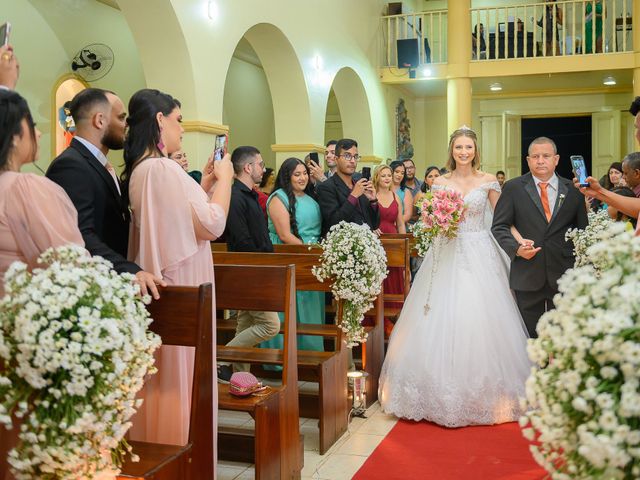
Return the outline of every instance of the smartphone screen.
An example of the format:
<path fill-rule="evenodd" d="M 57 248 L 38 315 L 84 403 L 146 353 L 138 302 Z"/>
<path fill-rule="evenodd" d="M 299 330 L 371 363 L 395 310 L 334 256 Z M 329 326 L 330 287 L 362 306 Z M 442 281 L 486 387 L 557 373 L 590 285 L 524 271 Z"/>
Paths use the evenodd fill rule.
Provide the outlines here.
<path fill-rule="evenodd" d="M 314 162 L 317 165 L 319 165 L 319 157 L 317 152 L 311 152 L 309 155 L 310 160 Z"/>
<path fill-rule="evenodd" d="M 214 160 L 218 161 L 222 160 L 222 159 L 227 152 L 228 139 L 228 135 L 217 135 L 216 137 L 214 151 Z"/>
<path fill-rule="evenodd" d="M 584 159 L 581 155 L 571 155 L 570 159 L 574 175 L 578 180 L 579 184 L 582 186 L 589 186 L 586 180 L 588 176 L 586 167 Z"/>
<path fill-rule="evenodd" d="M 366 180 L 370 180 L 371 176 L 371 168 L 369 167 L 363 167 L 362 170 L 362 178 L 365 178 Z"/>
<path fill-rule="evenodd" d="M 2 46 L 6 46 L 9 42 L 9 38 L 11 30 L 11 24 L 8 22 L 3 23 L 5 24 L 0 25 L 0 41 Z"/>

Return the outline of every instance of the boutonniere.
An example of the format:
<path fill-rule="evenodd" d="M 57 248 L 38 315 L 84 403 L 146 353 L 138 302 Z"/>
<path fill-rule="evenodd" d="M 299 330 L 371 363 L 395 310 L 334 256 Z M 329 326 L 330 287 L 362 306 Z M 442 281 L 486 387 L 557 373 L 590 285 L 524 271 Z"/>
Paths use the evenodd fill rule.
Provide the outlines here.
<path fill-rule="evenodd" d="M 565 198 L 565 194 L 560 194 L 559 197 L 558 206 L 559 208 L 562 204 Z"/>

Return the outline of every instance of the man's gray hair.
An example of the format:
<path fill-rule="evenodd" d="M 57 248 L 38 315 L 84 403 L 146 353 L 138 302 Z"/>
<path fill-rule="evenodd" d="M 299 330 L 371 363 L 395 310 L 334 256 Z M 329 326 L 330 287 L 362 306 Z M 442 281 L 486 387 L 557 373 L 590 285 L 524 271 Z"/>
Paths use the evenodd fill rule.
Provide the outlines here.
<path fill-rule="evenodd" d="M 546 144 L 550 144 L 553 148 L 554 154 L 557 154 L 557 148 L 555 142 L 551 139 L 547 137 L 542 136 L 534 139 L 530 144 L 528 148 L 528 154 L 530 154 L 531 150 L 534 145 Z"/>

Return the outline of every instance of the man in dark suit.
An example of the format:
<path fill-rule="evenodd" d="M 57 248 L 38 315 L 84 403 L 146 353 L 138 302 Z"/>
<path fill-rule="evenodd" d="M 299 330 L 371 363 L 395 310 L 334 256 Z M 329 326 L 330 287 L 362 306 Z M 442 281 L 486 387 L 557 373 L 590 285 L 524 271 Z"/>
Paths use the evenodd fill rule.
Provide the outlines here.
<path fill-rule="evenodd" d="M 493 235 L 511 259 L 510 286 L 515 292 L 518 306 L 531 337 L 537 337 L 536 326 L 540 317 L 545 311 L 554 308 L 553 297 L 557 292 L 557 281 L 574 263 L 573 244 L 565 239 L 565 233 L 572 228 L 585 228 L 588 222 L 584 198 L 570 181 L 556 175 L 555 170 L 559 160 L 555 143 L 550 138 L 540 137 L 533 141 L 529 147 L 527 161 L 531 172 L 506 182 L 495 209 L 492 228 Z M 513 225 L 523 238 L 517 240 L 511 232 Z"/>
<path fill-rule="evenodd" d="M 114 93 L 99 89 L 89 88 L 78 93 L 72 100 L 69 108 L 76 127 L 76 133 L 70 145 L 52 162 L 45 176 L 62 186 L 78 210 L 78 222 L 87 250 L 93 255 L 100 256 L 110 261 L 118 273 L 128 272 L 135 275 L 143 295 L 150 291 L 155 298 L 159 298 L 156 283 L 164 285 L 163 281 L 150 273 L 142 271 L 138 265 L 127 260 L 127 254 L 130 216 L 126 198 L 114 170 L 106 156 L 110 149 L 122 149 L 124 144 L 126 117 L 125 105 Z"/>
<path fill-rule="evenodd" d="M 322 235 L 324 236 L 332 226 L 344 221 L 360 224 L 366 224 L 373 230 L 378 228 L 380 220 L 376 193 L 371 182 L 365 178 L 355 180 L 353 177 L 359 158 L 357 141 L 349 139 L 341 139 L 336 144 L 335 152 L 337 167 L 336 173 L 325 181 L 317 185 L 317 195 L 322 215 Z"/>

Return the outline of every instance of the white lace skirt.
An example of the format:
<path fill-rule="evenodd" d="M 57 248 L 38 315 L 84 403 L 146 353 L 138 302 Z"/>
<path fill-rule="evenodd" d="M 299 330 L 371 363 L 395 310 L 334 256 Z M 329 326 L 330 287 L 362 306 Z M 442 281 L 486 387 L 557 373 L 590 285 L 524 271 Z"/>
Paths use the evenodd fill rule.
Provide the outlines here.
<path fill-rule="evenodd" d="M 427 420 L 449 427 L 500 423 L 517 420 L 522 413 L 519 407 L 519 397 L 524 396 L 524 385 L 531 368 L 526 352 L 526 331 L 508 284 L 508 262 L 488 231 L 459 233 L 458 238 L 430 249 L 420 268 L 391 337 L 380 380 L 379 396 L 383 410 L 396 416 L 414 420 Z"/>

